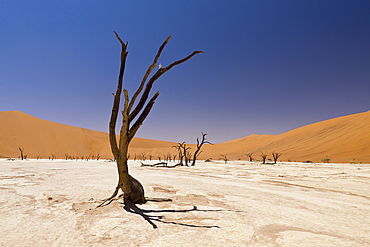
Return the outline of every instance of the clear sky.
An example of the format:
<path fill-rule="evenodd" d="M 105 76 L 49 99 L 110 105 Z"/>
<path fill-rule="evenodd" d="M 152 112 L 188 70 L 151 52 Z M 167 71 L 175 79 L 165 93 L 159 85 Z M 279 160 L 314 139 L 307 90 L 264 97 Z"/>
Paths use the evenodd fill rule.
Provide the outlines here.
<path fill-rule="evenodd" d="M 162 91 L 153 109 L 136 136 L 146 138 L 169 141 L 194 143 L 201 131 L 208 133 L 208 140 L 215 143 L 243 137 L 253 134 L 279 134 L 312 123 L 340 116 L 366 111 L 370 109 L 370 1 L 312 0 L 220 0 L 216 1 L 190 0 L 163 0 L 159 1 L 125 0 L 98 1 L 64 0 L 4 1 L 0 2 L 0 111 L 17 110 L 50 121 L 107 132 L 113 99 L 112 93 L 116 90 L 121 48 L 112 31 L 117 31 L 123 41 L 128 41 L 128 55 L 124 82 L 124 86 L 133 94 L 147 68 L 152 62 L 159 47 L 169 34 L 173 36 L 158 61 L 164 66 L 182 58 L 196 50 L 203 50 L 204 54 L 197 55 L 185 63 L 174 68 L 160 78 L 153 87 L 153 92 Z"/>

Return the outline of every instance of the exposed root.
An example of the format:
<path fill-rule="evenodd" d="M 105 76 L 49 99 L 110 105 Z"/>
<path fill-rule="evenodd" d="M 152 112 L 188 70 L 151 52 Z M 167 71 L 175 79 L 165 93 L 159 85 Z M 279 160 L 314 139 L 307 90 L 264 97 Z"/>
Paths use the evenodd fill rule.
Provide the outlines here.
<path fill-rule="evenodd" d="M 150 166 L 148 167 L 162 166 L 167 167 L 167 163 L 165 162 L 161 162 L 154 164 L 145 164 L 141 162 L 140 161 L 142 167 L 143 166 Z"/>
<path fill-rule="evenodd" d="M 121 194 L 117 196 L 112 197 L 113 195 L 112 196 L 108 198 L 103 200 L 103 202 L 96 207 L 96 208 L 104 206 L 108 206 L 111 202 L 115 200 L 119 200 L 121 198 L 125 198 L 124 195 L 124 193 Z M 173 200 L 169 198 L 161 198 L 145 197 L 145 203 L 149 201 L 154 202 L 169 202 Z"/>
<path fill-rule="evenodd" d="M 145 164 L 141 162 L 139 163 L 141 163 L 141 167 L 147 166 L 148 167 L 157 167 L 170 168 L 174 168 L 178 166 L 184 166 L 183 164 L 179 163 L 172 166 L 167 166 L 169 165 L 165 162 L 162 162 L 154 164 Z"/>
<path fill-rule="evenodd" d="M 109 205 L 113 200 L 116 200 L 124 194 L 120 195 L 117 199 L 116 197 L 118 193 L 119 189 L 119 187 L 116 187 L 116 188 L 113 194 L 108 198 L 103 200 L 104 201 L 95 208 L 97 208 L 103 206 Z M 105 202 L 110 201 L 107 203 Z"/>
<path fill-rule="evenodd" d="M 168 198 L 159 198 L 145 197 L 146 202 L 147 201 L 158 202 L 163 202 L 172 201 L 172 199 Z"/>

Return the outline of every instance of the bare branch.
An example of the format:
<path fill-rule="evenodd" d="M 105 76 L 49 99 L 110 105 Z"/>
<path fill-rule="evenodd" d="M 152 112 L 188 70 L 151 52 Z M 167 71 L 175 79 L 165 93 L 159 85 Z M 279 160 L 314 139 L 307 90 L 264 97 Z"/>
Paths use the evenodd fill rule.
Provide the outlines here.
<path fill-rule="evenodd" d="M 200 150 L 204 143 L 205 144 L 209 144 L 213 145 L 213 144 L 206 140 L 206 135 L 208 134 L 205 134 L 202 132 L 201 131 L 202 135 L 202 140 L 199 144 L 199 140 L 197 137 L 197 149 L 194 154 L 193 159 L 193 160 L 192 166 L 194 166 L 197 158 L 200 154 L 203 151 L 200 151 Z"/>
<path fill-rule="evenodd" d="M 126 58 L 128 53 L 126 50 L 128 44 L 124 44 L 116 32 L 114 32 L 117 38 L 121 44 L 122 45 L 121 58 L 121 63 L 119 75 L 118 84 L 116 94 L 114 94 L 114 100 L 111 117 L 109 125 L 109 136 L 111 147 L 112 152 L 116 160 L 119 154 L 119 150 L 117 144 L 116 136 L 115 131 L 118 114 L 120 101 L 120 96 L 122 91 L 123 75 L 124 74 Z"/>
<path fill-rule="evenodd" d="M 153 62 L 149 67 L 145 74 L 139 87 L 133 96 L 129 106 L 128 111 L 130 113 L 136 99 L 142 90 L 148 77 L 153 69 L 155 68 L 158 60 L 165 46 L 169 41 L 171 37 L 172 36 L 169 36 L 160 47 L 155 57 Z"/>
<path fill-rule="evenodd" d="M 148 103 L 144 110 L 143 111 L 140 116 L 135 123 L 130 129 L 129 134 L 129 142 L 130 142 L 132 138 L 133 138 L 137 131 L 140 127 L 145 119 L 148 115 L 155 102 L 156 98 L 159 96 L 160 92 L 158 90 L 156 93 Z"/>
<path fill-rule="evenodd" d="M 137 115 L 140 112 L 144 105 L 148 97 L 150 91 L 154 82 L 162 75 L 173 67 L 182 63 L 188 60 L 195 55 L 201 53 L 203 53 L 203 51 L 194 51 L 193 53 L 183 59 L 174 62 L 170 65 L 164 68 L 161 68 L 151 77 L 146 85 L 145 89 L 141 98 L 138 104 L 129 116 L 129 122 L 131 122 Z"/>

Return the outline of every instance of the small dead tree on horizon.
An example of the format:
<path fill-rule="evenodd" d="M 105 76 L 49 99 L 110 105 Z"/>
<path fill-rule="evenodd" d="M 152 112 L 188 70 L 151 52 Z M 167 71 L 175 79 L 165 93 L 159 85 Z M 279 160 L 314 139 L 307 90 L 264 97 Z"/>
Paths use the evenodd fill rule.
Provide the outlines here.
<path fill-rule="evenodd" d="M 179 144 L 172 146 L 172 148 L 176 148 L 178 152 L 179 156 L 179 163 L 177 164 L 183 165 L 183 157 L 184 159 L 183 148 L 185 147 L 183 147 L 185 144 L 185 142 L 181 143 L 177 143 Z"/>
<path fill-rule="evenodd" d="M 273 152 L 272 151 L 273 161 L 274 159 L 274 164 L 276 164 L 278 159 L 282 154 L 283 153 Z"/>
<path fill-rule="evenodd" d="M 261 155 L 259 156 L 261 156 L 263 161 L 262 164 L 266 164 L 266 159 L 268 155 L 267 156 L 266 151 L 264 154 L 261 150 Z"/>
<path fill-rule="evenodd" d="M 186 147 L 186 143 L 184 141 L 183 143 L 183 147 L 182 145 L 183 150 L 182 151 L 186 167 L 187 166 L 188 166 L 190 151 L 191 148 L 190 147 Z"/>
<path fill-rule="evenodd" d="M 209 144 L 214 145 L 207 140 L 206 139 L 206 135 L 208 134 L 206 134 L 202 132 L 201 131 L 202 137 L 202 139 L 200 143 L 199 144 L 199 140 L 197 137 L 197 149 L 194 153 L 193 158 L 192 166 L 195 166 L 196 160 L 202 151 L 200 151 L 200 150 L 204 143 L 205 144 Z"/>
<path fill-rule="evenodd" d="M 223 159 L 225 162 L 226 164 L 228 160 L 227 155 L 221 154 L 221 158 L 219 159 Z"/>
<path fill-rule="evenodd" d="M 245 155 L 249 158 L 249 161 L 253 161 L 254 160 L 253 157 L 253 153 L 249 153 Z"/>
<path fill-rule="evenodd" d="M 158 90 L 151 99 L 147 102 L 153 83 L 173 67 L 187 61 L 195 55 L 204 52 L 200 51 L 194 51 L 193 53 L 182 59 L 174 62 L 166 67 L 159 66 L 158 70 L 147 80 L 150 74 L 157 64 L 157 62 L 165 46 L 169 41 L 171 37 L 170 35 L 160 47 L 152 63 L 147 70 L 143 78 L 139 87 L 130 100 L 126 89 L 122 89 L 123 80 L 123 76 L 125 68 L 126 59 L 128 52 L 126 51 L 128 43 L 125 44 L 115 31 L 116 38 L 120 41 L 122 47 L 121 56 L 121 63 L 118 81 L 117 90 L 114 96 L 114 100 L 109 127 L 109 137 L 111 149 L 117 165 L 118 177 L 118 183 L 112 195 L 103 201 L 99 206 L 103 205 L 108 201 L 112 201 L 117 195 L 120 188 L 124 194 L 124 198 L 134 203 L 145 203 L 146 201 L 143 187 L 140 182 L 130 175 L 128 169 L 128 157 L 127 157 L 129 145 L 134 136 L 137 132 L 150 112 L 160 92 Z M 123 117 L 119 141 L 118 145 L 115 131 L 120 102 L 121 92 L 123 91 L 124 95 L 124 104 L 122 114 Z M 141 97 L 135 108 L 133 107 L 137 98 L 141 93 Z"/>
<path fill-rule="evenodd" d="M 145 161 L 147 157 L 147 152 L 143 151 L 144 152 L 141 152 L 138 156 L 139 159 L 143 161 Z"/>
<path fill-rule="evenodd" d="M 24 148 L 20 148 L 19 146 L 20 156 L 21 160 L 25 159 L 24 158 L 24 153 L 23 155 Z"/>

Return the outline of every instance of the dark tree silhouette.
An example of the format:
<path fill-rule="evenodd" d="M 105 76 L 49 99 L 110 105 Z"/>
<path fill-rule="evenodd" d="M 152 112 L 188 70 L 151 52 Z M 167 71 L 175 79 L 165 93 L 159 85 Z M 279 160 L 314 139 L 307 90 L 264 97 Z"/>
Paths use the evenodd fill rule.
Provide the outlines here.
<path fill-rule="evenodd" d="M 20 156 L 21 160 L 25 159 L 24 158 L 24 153 L 23 155 L 24 148 L 20 148 L 19 146 Z"/>
<path fill-rule="evenodd" d="M 267 156 L 266 151 L 264 154 L 261 150 L 261 155 L 259 156 L 261 156 L 263 161 L 262 164 L 265 164 L 266 163 L 266 159 L 268 155 Z"/>
<path fill-rule="evenodd" d="M 176 144 L 178 145 L 172 146 L 172 148 L 176 148 L 178 150 L 179 158 L 179 163 L 177 164 L 183 165 L 183 160 L 184 156 L 183 151 L 185 143 L 185 142 L 181 143 Z"/>
<path fill-rule="evenodd" d="M 219 159 L 223 159 L 225 162 L 226 164 L 228 160 L 227 155 L 221 154 L 221 158 Z"/>
<path fill-rule="evenodd" d="M 205 144 L 209 144 L 214 145 L 207 140 L 206 139 L 206 135 L 208 134 L 206 134 L 202 132 L 201 131 L 202 135 L 202 139 L 200 143 L 199 144 L 199 140 L 197 137 L 197 149 L 194 153 L 193 158 L 192 166 L 195 166 L 196 160 L 202 151 L 200 151 L 200 150 L 204 143 Z"/>
<path fill-rule="evenodd" d="M 169 41 L 171 37 L 170 35 L 160 47 L 152 63 L 147 70 L 143 78 L 139 87 L 130 100 L 126 89 L 122 89 L 124 71 L 128 52 L 126 51 L 128 43 L 125 44 L 115 31 L 116 37 L 122 46 L 121 57 L 121 63 L 118 81 L 117 90 L 114 96 L 114 100 L 109 127 L 109 137 L 111 149 L 117 165 L 118 177 L 118 183 L 113 194 L 102 202 L 99 206 L 103 205 L 108 201 L 112 201 L 117 195 L 120 188 L 124 194 L 124 198 L 134 203 L 145 203 L 146 201 L 144 193 L 144 189 L 140 182 L 130 175 L 128 169 L 128 149 L 131 141 L 150 112 L 160 92 L 158 90 L 147 103 L 147 101 L 154 82 L 158 79 L 165 73 L 175 66 L 187 61 L 195 55 L 204 52 L 200 51 L 195 51 L 183 59 L 176 61 L 165 67 L 159 66 L 158 70 L 147 80 L 152 71 L 156 66 L 159 58 L 165 46 Z M 122 113 L 123 117 L 118 145 L 115 132 L 122 90 L 124 95 L 124 104 Z M 139 102 L 134 106 L 136 99 L 141 94 Z"/>
<path fill-rule="evenodd" d="M 249 161 L 253 161 L 254 160 L 253 157 L 253 153 L 249 153 L 245 155 L 249 158 Z"/>
<path fill-rule="evenodd" d="M 282 154 L 283 153 L 273 152 L 272 151 L 273 161 L 274 159 L 274 164 L 276 164 L 278 159 Z"/>

